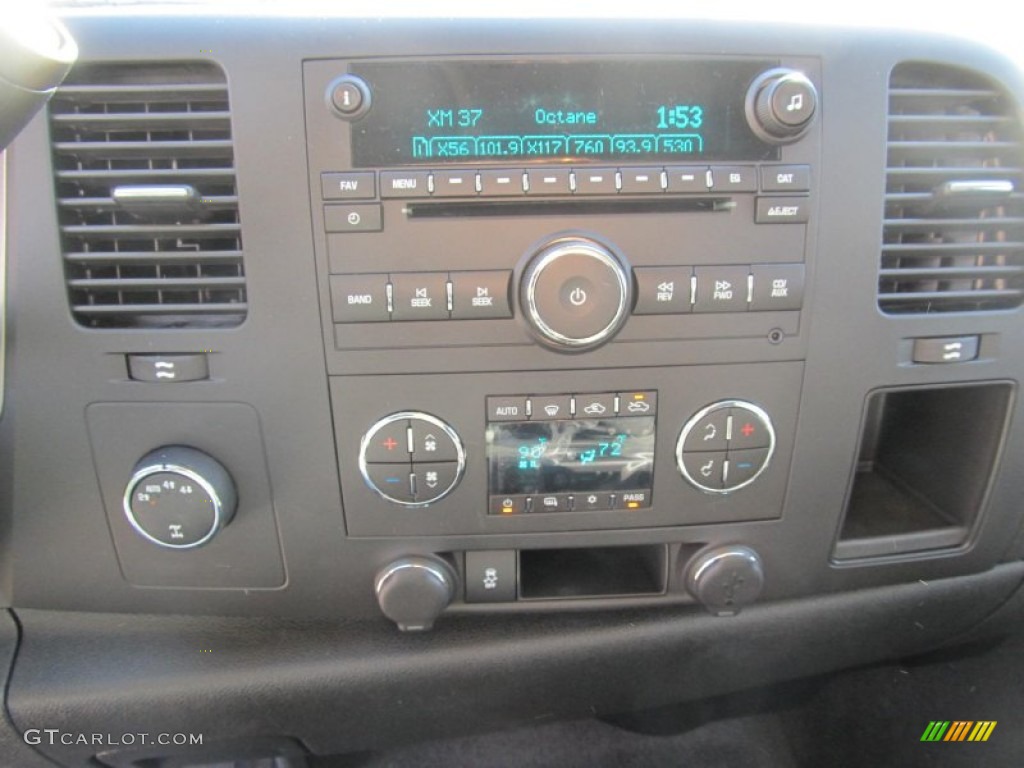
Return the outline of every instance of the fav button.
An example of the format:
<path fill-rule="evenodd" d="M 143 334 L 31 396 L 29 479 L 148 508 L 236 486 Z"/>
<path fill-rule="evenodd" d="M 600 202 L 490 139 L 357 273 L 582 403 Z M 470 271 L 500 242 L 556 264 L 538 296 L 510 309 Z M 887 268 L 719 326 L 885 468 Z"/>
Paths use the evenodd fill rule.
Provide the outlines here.
<path fill-rule="evenodd" d="M 323 199 L 372 199 L 376 193 L 374 172 L 353 172 L 349 173 L 321 173 Z"/>

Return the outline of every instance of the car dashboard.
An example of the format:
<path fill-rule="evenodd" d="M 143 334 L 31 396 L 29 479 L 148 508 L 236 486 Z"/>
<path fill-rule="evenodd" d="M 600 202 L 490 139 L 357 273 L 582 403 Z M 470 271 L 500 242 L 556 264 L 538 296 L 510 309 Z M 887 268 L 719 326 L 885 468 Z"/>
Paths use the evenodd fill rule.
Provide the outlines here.
<path fill-rule="evenodd" d="M 0 421 L 0 562 L 9 739 L 41 727 L 82 735 L 118 730 L 207 734 L 205 746 L 31 742 L 34 757 L 68 765 L 184 765 L 225 756 L 334 755 L 557 718 L 650 709 L 920 653 L 978 633 L 1020 630 L 1024 427 L 1016 401 L 1024 367 L 1024 77 L 1009 59 L 976 44 L 925 33 L 702 21 L 407 19 L 69 12 L 64 19 L 81 52 L 67 79 L 5 154 L 3 412 Z"/>

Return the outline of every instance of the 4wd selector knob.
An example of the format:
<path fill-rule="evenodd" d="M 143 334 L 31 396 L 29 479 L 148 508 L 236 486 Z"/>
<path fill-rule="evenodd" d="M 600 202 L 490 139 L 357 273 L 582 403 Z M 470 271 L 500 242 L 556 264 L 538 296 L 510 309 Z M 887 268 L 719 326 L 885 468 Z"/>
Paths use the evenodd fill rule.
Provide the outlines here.
<path fill-rule="evenodd" d="M 626 320 L 631 297 L 631 281 L 623 260 L 608 247 L 590 239 L 577 236 L 555 239 L 539 250 L 530 260 L 524 272 L 521 284 L 521 302 L 532 331 L 542 343 L 561 351 L 583 351 L 600 345 L 612 338 Z"/>
<path fill-rule="evenodd" d="M 226 469 L 211 456 L 191 447 L 172 445 L 156 449 L 145 456 L 137 463 L 124 495 L 123 508 L 129 522 L 139 534 L 154 544 L 173 549 L 189 549 L 205 544 L 230 522 L 236 510 L 237 494 L 234 482 Z"/>
<path fill-rule="evenodd" d="M 753 131 L 762 139 L 774 144 L 783 144 L 795 141 L 808 130 L 817 108 L 818 96 L 816 88 L 806 75 L 796 70 L 781 68 L 767 71 L 758 77 L 750 86 L 747 97 L 746 112 L 748 121 Z"/>

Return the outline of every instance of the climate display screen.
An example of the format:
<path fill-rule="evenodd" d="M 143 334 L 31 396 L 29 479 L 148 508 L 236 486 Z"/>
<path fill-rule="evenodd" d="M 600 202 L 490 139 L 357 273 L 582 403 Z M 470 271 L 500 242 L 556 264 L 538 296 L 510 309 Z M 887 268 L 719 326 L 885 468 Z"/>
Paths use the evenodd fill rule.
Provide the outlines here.
<path fill-rule="evenodd" d="M 655 417 L 643 417 L 495 423 L 488 426 L 487 437 L 491 495 L 545 494 L 640 490 L 652 488 L 655 439 Z"/>
<path fill-rule="evenodd" d="M 410 164 L 572 162 L 622 161 L 641 164 L 646 161 L 776 160 L 778 151 L 759 140 L 749 129 L 744 112 L 745 94 L 752 79 L 774 63 L 765 61 L 669 61 L 661 60 L 510 61 L 404 62 L 353 63 L 350 70 L 369 84 L 373 103 L 365 116 L 353 124 L 352 154 L 355 167 L 390 167 Z"/>

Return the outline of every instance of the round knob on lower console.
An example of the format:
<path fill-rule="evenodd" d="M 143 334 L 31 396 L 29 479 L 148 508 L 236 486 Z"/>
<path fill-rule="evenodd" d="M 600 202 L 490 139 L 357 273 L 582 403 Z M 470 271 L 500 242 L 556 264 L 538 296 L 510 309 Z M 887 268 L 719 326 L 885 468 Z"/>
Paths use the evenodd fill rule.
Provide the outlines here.
<path fill-rule="evenodd" d="M 582 351 L 596 347 L 611 339 L 627 319 L 631 293 L 631 280 L 622 260 L 604 245 L 584 237 L 572 236 L 552 241 L 533 256 L 525 269 L 521 284 L 521 302 L 531 329 L 541 342 L 559 351 Z"/>
<path fill-rule="evenodd" d="M 375 581 L 375 592 L 382 613 L 397 624 L 399 630 L 409 632 L 430 630 L 437 618 L 456 596 L 456 577 L 452 568 L 440 558 L 423 556 L 409 556 L 391 563 L 378 574 Z"/>
<path fill-rule="evenodd" d="M 774 144 L 790 143 L 801 137 L 809 127 L 817 108 L 818 97 L 816 88 L 807 76 L 799 71 L 783 68 L 766 71 L 752 83 L 748 92 L 746 110 L 748 121 L 753 131 L 762 139 Z"/>
<path fill-rule="evenodd" d="M 715 615 L 733 615 L 758 598 L 764 585 L 764 574 L 761 559 L 755 551 L 745 546 L 729 546 L 712 549 L 697 556 L 687 568 L 686 588 L 702 605 Z"/>
<path fill-rule="evenodd" d="M 234 483 L 228 471 L 215 459 L 199 450 L 185 446 L 166 446 L 150 452 L 137 463 L 124 495 L 123 508 L 129 523 L 144 538 L 162 547 L 174 549 L 190 549 L 207 543 L 233 518 L 237 503 L 237 495 Z"/>

